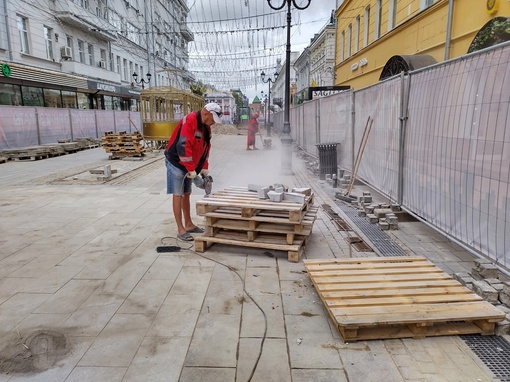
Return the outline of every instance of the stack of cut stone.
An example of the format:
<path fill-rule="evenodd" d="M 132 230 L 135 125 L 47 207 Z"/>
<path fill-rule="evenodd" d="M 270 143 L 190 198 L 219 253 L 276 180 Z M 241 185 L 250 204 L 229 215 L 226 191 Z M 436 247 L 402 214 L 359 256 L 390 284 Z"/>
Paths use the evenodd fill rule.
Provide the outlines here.
<path fill-rule="evenodd" d="M 273 202 L 291 201 L 292 202 L 303 204 L 305 201 L 306 196 L 310 196 L 312 192 L 311 193 L 311 188 L 293 188 L 289 193 L 287 187 L 282 184 L 278 184 L 267 186 L 261 186 L 252 184 L 248 184 L 248 191 L 256 191 L 259 199 L 269 199 Z"/>
<path fill-rule="evenodd" d="M 370 192 L 366 191 L 363 191 L 361 196 L 351 202 L 351 206 L 358 209 L 358 216 L 366 217 L 369 222 L 374 224 L 378 224 L 381 230 L 398 230 L 398 219 L 395 212 L 402 210 L 400 206 L 395 204 L 390 205 L 381 203 L 374 204 Z"/>
<path fill-rule="evenodd" d="M 506 320 L 496 323 L 496 334 L 501 335 L 510 334 L 510 280 L 499 272 L 498 267 L 488 260 L 475 259 L 475 266 L 470 273 L 465 272 L 455 273 L 454 278 L 486 300 L 490 302 L 502 310 L 506 313 Z"/>

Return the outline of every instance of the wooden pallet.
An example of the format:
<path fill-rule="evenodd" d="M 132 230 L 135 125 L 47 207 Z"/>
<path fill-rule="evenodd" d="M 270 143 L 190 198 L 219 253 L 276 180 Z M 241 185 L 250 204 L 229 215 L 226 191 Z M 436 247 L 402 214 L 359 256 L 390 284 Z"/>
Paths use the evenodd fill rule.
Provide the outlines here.
<path fill-rule="evenodd" d="M 218 212 L 222 208 L 230 208 L 231 212 L 237 209 L 238 216 L 246 218 L 251 218 L 261 214 L 276 213 L 286 217 L 289 222 L 297 223 L 301 222 L 307 211 L 313 204 L 313 194 L 306 197 L 304 203 L 298 203 L 286 201 L 279 202 L 273 202 L 267 199 L 259 199 L 256 192 L 248 191 L 247 188 L 239 187 L 230 187 L 222 191 L 216 192 L 203 199 L 196 202 L 197 215 L 203 216 L 211 212 Z"/>
<path fill-rule="evenodd" d="M 423 257 L 403 257 L 392 257 L 320 260 L 304 260 L 305 267 L 331 318 L 346 343 L 362 340 L 397 338 L 422 338 L 430 336 L 472 334 L 490 335 L 494 333 L 495 323 L 505 319 L 505 313 L 484 300 Z"/>
<path fill-rule="evenodd" d="M 246 233 L 239 232 L 223 231 L 219 231 L 213 236 L 202 235 L 195 237 L 195 251 L 202 253 L 206 251 L 208 247 L 215 243 L 237 246 L 271 250 L 288 251 L 288 262 L 298 262 L 304 251 L 307 237 L 301 236 L 295 237 L 292 243 L 288 244 L 285 236 L 263 233 L 264 234 L 259 234 L 251 240 L 246 236 Z"/>
<path fill-rule="evenodd" d="M 317 216 L 318 208 L 313 206 L 309 208 L 300 222 L 293 222 L 289 221 L 288 216 L 286 212 L 263 212 L 251 217 L 242 217 L 240 209 L 228 207 L 216 209 L 214 212 L 209 212 L 204 215 L 206 226 L 211 227 L 218 226 L 222 228 L 229 228 L 220 226 L 217 222 L 228 220 L 235 223 L 226 223 L 229 224 L 236 224 L 244 230 L 281 233 L 285 234 L 290 233 L 305 235 L 310 233 Z"/>

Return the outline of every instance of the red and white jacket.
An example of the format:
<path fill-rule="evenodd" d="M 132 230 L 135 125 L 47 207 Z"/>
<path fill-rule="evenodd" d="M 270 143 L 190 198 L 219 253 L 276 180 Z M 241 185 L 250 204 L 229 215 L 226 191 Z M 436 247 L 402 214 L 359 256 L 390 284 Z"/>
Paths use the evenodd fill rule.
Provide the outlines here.
<path fill-rule="evenodd" d="M 208 158 L 210 150 L 211 132 L 210 127 L 202 123 L 200 111 L 188 114 L 179 122 L 168 142 L 165 151 L 165 155 L 171 164 L 181 169 L 186 172 L 196 171 L 198 173 L 203 169 L 208 169 Z"/>

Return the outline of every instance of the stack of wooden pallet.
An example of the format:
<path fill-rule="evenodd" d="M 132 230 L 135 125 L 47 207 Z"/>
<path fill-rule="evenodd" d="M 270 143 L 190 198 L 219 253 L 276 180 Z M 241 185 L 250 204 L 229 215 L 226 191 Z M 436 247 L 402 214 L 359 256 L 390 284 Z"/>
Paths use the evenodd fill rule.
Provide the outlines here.
<path fill-rule="evenodd" d="M 331 318 L 337 327 L 344 341 L 353 342 L 363 340 L 401 338 L 422 338 L 432 336 L 470 334 L 490 335 L 494 333 L 495 323 L 504 320 L 505 313 L 473 292 L 425 258 L 417 256 L 400 256 L 396 257 L 304 260 L 305 267 Z"/>
<path fill-rule="evenodd" d="M 196 203 L 197 214 L 205 217 L 205 233 L 195 238 L 195 251 L 200 252 L 205 252 L 209 245 L 216 243 L 238 246 L 274 250 L 287 251 L 289 261 L 298 263 L 303 251 L 317 215 L 318 208 L 313 206 L 313 193 L 305 197 L 304 203 L 288 202 L 290 201 L 273 202 L 268 199 L 259 199 L 257 193 L 242 187 L 230 187 L 224 190 L 212 194 Z"/>
<path fill-rule="evenodd" d="M 107 153 L 111 153 L 111 159 L 115 159 L 125 157 L 131 157 L 136 156 L 140 157 L 144 155 L 145 149 L 143 143 L 143 136 L 138 132 L 129 134 L 125 132 L 120 132 L 116 134 L 110 131 L 109 130 L 102 138 L 102 145 Z"/>

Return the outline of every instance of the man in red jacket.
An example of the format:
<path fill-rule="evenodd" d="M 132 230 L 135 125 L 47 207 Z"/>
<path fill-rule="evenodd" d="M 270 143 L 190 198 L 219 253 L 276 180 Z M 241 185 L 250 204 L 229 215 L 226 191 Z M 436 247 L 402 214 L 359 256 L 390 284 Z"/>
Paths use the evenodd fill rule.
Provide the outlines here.
<path fill-rule="evenodd" d="M 192 179 L 199 174 L 208 175 L 208 160 L 211 144 L 211 126 L 216 123 L 221 123 L 222 109 L 217 103 L 208 103 L 199 111 L 188 114 L 179 122 L 168 142 L 165 151 L 165 162 L 167 170 L 167 194 L 173 194 L 173 212 L 178 230 L 178 238 L 187 241 L 193 241 L 192 233 L 204 233 L 203 229 L 198 227 L 192 222 L 190 210 L 190 199 Z"/>

